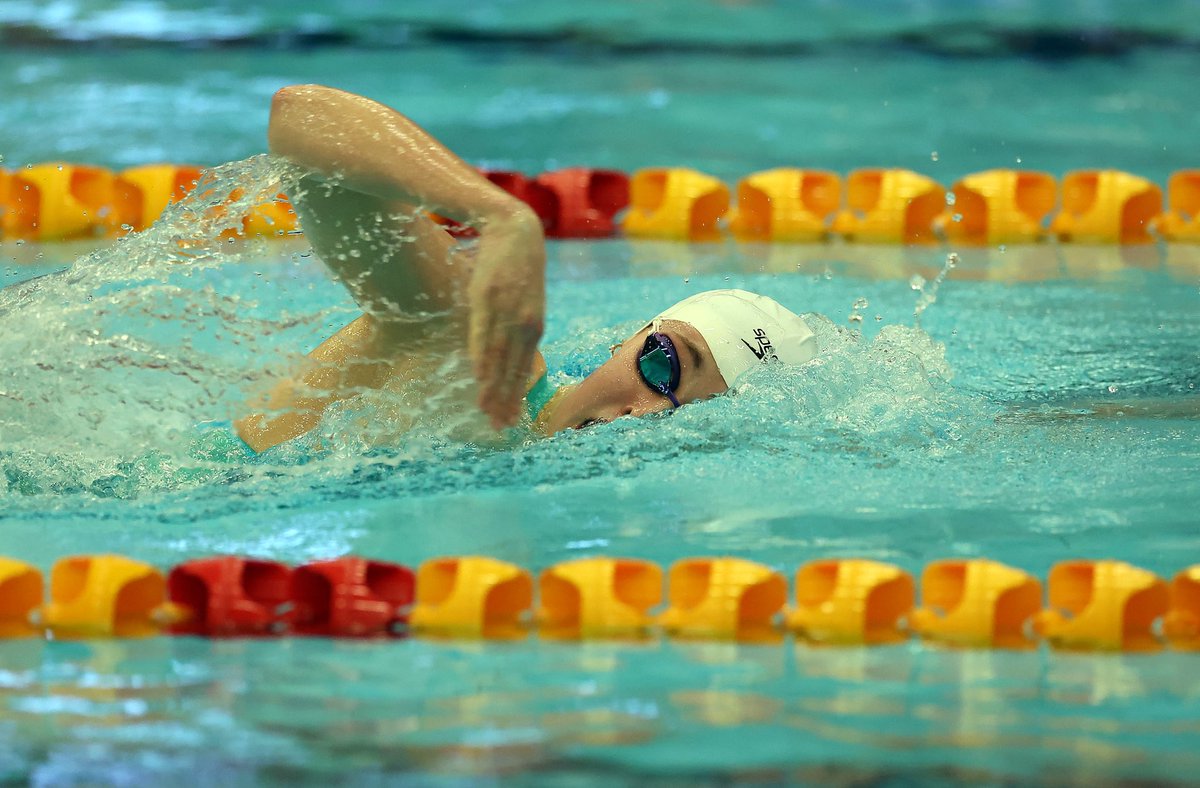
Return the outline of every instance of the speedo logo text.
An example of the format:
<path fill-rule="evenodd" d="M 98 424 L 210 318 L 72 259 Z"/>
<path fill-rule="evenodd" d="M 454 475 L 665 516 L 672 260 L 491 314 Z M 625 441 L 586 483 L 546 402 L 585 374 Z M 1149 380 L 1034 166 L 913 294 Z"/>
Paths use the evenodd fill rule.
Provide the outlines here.
<path fill-rule="evenodd" d="M 756 345 L 751 345 L 751 343 L 744 339 L 741 340 L 755 355 L 759 360 L 778 360 L 778 357 L 771 342 L 764 329 L 759 328 L 754 330 L 754 337 L 756 341 Z"/>

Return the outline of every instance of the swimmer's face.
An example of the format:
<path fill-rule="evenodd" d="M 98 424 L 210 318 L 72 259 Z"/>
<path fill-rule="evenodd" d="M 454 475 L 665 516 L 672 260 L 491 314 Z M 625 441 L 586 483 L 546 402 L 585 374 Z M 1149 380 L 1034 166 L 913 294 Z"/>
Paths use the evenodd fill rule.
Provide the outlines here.
<path fill-rule="evenodd" d="M 570 428 L 577 429 L 627 416 L 642 416 L 671 409 L 668 397 L 648 386 L 638 373 L 637 362 L 651 327 L 647 327 L 616 347 L 611 358 L 579 384 L 565 389 L 551 401 L 539 418 L 539 426 L 548 434 Z M 679 354 L 680 380 L 676 395 L 681 405 L 725 393 L 727 387 L 715 364 L 712 354 L 702 336 L 689 324 L 673 320 L 663 320 L 657 330 L 672 340 Z"/>

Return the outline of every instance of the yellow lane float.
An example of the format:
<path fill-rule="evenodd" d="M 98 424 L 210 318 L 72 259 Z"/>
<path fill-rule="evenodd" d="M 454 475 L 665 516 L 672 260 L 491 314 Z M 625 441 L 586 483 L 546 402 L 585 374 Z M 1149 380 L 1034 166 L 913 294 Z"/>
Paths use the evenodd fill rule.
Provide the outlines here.
<path fill-rule="evenodd" d="M 1035 618 L 1037 632 L 1056 648 L 1076 650 L 1129 651 L 1154 651 L 1163 647 L 1153 630 L 1154 622 L 1168 612 L 1170 594 L 1166 582 L 1156 574 L 1124 562 L 1110 560 L 1098 561 L 1079 560 L 1062 562 L 1052 567 L 1048 580 L 1048 607 Z"/>
<path fill-rule="evenodd" d="M 1168 211 L 1156 219 L 1157 232 L 1167 241 L 1200 242 L 1200 170 L 1183 170 L 1172 174 L 1168 182 Z"/>
<path fill-rule="evenodd" d="M 853 241 L 871 243 L 931 244 L 937 241 L 934 226 L 935 219 L 945 210 L 946 188 L 927 176 L 906 169 L 860 169 L 851 173 L 847 181 L 845 209 L 838 213 L 833 223 L 833 231 Z"/>
<path fill-rule="evenodd" d="M 860 559 L 831 559 L 810 562 L 801 567 L 795 578 L 796 607 L 787 617 L 788 627 L 811 641 L 843 644 L 884 643 L 908 639 L 908 634 L 904 629 L 904 618 L 910 614 L 915 604 L 915 584 L 910 574 L 892 564 Z"/>
<path fill-rule="evenodd" d="M 180 200 L 195 187 L 201 175 L 202 169 L 196 166 L 164 164 L 153 164 L 126 169 L 117 175 L 114 186 L 114 201 L 121 224 L 135 231 L 141 231 L 152 225 L 160 216 L 169 203 Z"/>
<path fill-rule="evenodd" d="M 87 237 L 102 237 L 114 234 L 119 224 L 119 219 L 113 208 L 114 175 L 110 170 L 96 166 L 51 162 L 13 171 L 9 179 L 8 190 L 9 198 L 3 226 L 4 237 L 30 240 L 51 241 Z"/>
<path fill-rule="evenodd" d="M 921 607 L 913 611 L 910 621 L 911 628 L 925 640 L 951 646 L 1012 648 L 1031 648 L 1035 642 L 1027 635 L 1026 626 L 1041 609 L 1042 587 L 1040 581 L 1023 571 L 998 562 L 984 559 L 951 559 L 934 562 L 925 567 L 921 577 Z"/>
<path fill-rule="evenodd" d="M 648 611 L 662 602 L 663 574 L 661 568 L 650 561 L 619 558 L 585 558 L 557 564 L 543 571 L 539 579 L 540 608 L 537 615 L 540 635 L 558 639 L 578 639 L 646 636 L 653 622 Z"/>
<path fill-rule="evenodd" d="M 514 564 L 486 557 L 469 556 L 437 558 L 424 563 L 418 568 L 415 605 L 409 620 L 413 631 L 444 637 L 507 639 L 523 637 L 527 631 L 527 615 L 533 603 L 533 580 L 528 571 Z"/>
<path fill-rule="evenodd" d="M 630 183 L 630 208 L 622 224 L 625 234 L 634 238 L 651 238 L 702 241 L 715 241 L 721 238 L 719 221 L 729 208 L 730 196 L 728 187 L 715 177 L 688 168 L 649 168 L 635 172 Z"/>
<path fill-rule="evenodd" d="M 737 240 L 751 242 L 811 242 L 824 240 L 828 236 L 830 218 L 836 214 L 841 204 L 841 180 L 837 174 L 825 171 L 790 168 L 779 168 L 751 174 L 738 183 L 736 209 L 729 221 L 730 231 Z"/>
<path fill-rule="evenodd" d="M 1150 232 L 1152 221 L 1162 214 L 1163 202 L 1161 188 L 1147 179 L 1130 173 L 1114 170 L 1089 170 L 1068 173 L 1062 181 L 1062 208 L 1051 224 L 1051 230 L 1062 242 L 1141 244 L 1155 241 Z"/>
<path fill-rule="evenodd" d="M 741 558 L 687 558 L 674 564 L 669 573 L 668 609 L 659 616 L 658 623 L 669 635 L 686 638 L 750 641 L 772 640 L 776 638 L 775 619 L 787 602 L 787 585 L 784 576 L 764 565 Z"/>
<path fill-rule="evenodd" d="M 164 628 L 186 616 L 186 611 L 167 601 L 166 581 L 162 573 L 150 565 L 118 555 L 82 555 L 62 559 L 55 564 L 51 572 L 50 601 L 36 613 L 42 627 L 58 639 L 75 639 L 102 637 L 145 637 L 161 633 Z"/>
<path fill-rule="evenodd" d="M 951 186 L 953 201 L 938 220 L 938 225 L 948 241 L 964 245 L 979 246 L 1038 242 L 1048 234 L 1047 221 L 1058 202 L 1057 183 L 1049 173 L 1004 169 L 995 169 L 966 176 Z"/>
<path fill-rule="evenodd" d="M 1178 573 L 1172 582 L 1170 601 L 1170 609 L 1164 619 L 1163 627 L 1165 635 L 1174 649 L 1196 651 L 1200 650 L 1200 563 Z"/>

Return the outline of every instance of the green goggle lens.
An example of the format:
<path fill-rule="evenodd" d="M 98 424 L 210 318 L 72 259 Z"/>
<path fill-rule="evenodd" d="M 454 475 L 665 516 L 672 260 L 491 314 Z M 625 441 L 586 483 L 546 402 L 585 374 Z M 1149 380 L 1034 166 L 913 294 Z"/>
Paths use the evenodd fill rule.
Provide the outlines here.
<path fill-rule="evenodd" d="M 641 356 L 638 361 L 639 370 L 644 379 L 653 386 L 663 389 L 670 388 L 672 376 L 672 365 L 669 356 L 660 348 Z"/>

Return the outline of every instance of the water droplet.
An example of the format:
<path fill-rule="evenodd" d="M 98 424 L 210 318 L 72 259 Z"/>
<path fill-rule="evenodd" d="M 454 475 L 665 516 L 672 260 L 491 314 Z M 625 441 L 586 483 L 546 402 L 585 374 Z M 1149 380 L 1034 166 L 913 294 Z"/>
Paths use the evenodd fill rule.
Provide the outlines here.
<path fill-rule="evenodd" d="M 945 201 L 946 205 L 951 206 L 955 205 L 956 201 L 956 194 L 952 191 L 948 191 L 945 195 Z"/>
<path fill-rule="evenodd" d="M 1018 156 L 1018 157 L 1015 158 L 1015 162 L 1018 164 L 1021 164 L 1022 162 L 1022 158 Z"/>
<path fill-rule="evenodd" d="M 939 160 L 939 154 L 937 150 L 933 150 L 930 155 L 931 161 L 936 162 Z"/>

